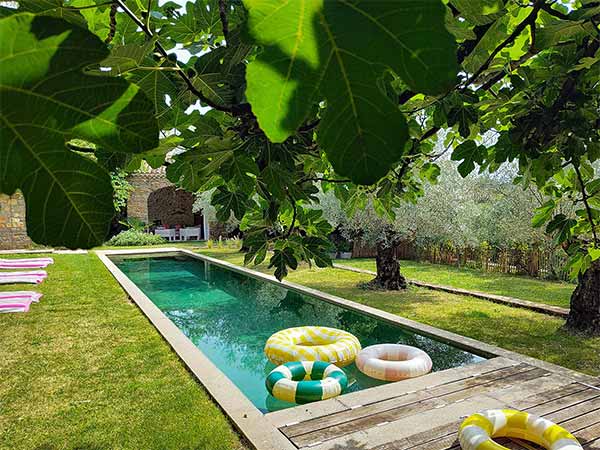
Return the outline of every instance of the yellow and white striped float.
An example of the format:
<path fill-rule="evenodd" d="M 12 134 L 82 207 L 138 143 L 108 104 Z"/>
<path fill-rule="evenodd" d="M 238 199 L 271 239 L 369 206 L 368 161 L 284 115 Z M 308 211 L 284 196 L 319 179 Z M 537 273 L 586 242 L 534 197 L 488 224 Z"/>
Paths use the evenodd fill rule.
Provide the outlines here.
<path fill-rule="evenodd" d="M 274 334 L 267 340 L 264 351 L 270 361 L 277 365 L 292 361 L 323 361 L 335 364 L 339 367 L 347 366 L 353 362 L 361 347 L 359 340 L 352 334 L 339 329 L 316 326 L 306 326 L 285 329 Z"/>
<path fill-rule="evenodd" d="M 541 418 L 528 413 L 514 410 L 488 410 L 470 416 L 461 424 L 459 432 L 459 441 L 463 450 L 508 450 L 507 448 L 494 442 L 492 438 L 509 437 L 533 442 L 549 450 L 582 450 L 582 446 L 578 442 L 575 437 L 563 428 L 546 419 Z"/>

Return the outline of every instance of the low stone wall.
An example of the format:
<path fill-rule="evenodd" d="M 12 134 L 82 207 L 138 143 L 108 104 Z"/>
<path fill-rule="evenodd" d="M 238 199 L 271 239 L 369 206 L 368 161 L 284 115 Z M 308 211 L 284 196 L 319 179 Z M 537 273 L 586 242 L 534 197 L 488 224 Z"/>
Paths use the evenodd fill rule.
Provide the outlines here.
<path fill-rule="evenodd" d="M 34 244 L 27 235 L 26 222 L 26 208 L 23 196 L 20 192 L 16 192 L 13 196 L 8 196 L 0 193 L 0 250 L 28 248 Z"/>

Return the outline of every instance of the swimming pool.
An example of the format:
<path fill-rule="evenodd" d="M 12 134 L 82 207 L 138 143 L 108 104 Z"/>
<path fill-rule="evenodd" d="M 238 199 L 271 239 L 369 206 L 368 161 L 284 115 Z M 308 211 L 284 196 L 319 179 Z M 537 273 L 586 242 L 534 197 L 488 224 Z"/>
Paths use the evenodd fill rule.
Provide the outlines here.
<path fill-rule="evenodd" d="M 243 393 L 260 411 L 265 412 L 288 408 L 296 405 L 279 401 L 268 395 L 264 382 L 267 375 L 275 366 L 268 361 L 263 352 L 265 342 L 274 332 L 294 326 L 317 325 L 339 328 L 351 332 L 359 338 L 363 347 L 377 343 L 392 342 L 416 346 L 428 352 L 433 361 L 433 372 L 483 361 L 483 357 L 366 314 L 341 307 L 268 281 L 261 280 L 190 256 L 113 256 L 109 257 L 117 266 Z M 363 376 L 353 364 L 344 368 L 350 383 L 348 392 L 358 391 L 385 383 Z"/>

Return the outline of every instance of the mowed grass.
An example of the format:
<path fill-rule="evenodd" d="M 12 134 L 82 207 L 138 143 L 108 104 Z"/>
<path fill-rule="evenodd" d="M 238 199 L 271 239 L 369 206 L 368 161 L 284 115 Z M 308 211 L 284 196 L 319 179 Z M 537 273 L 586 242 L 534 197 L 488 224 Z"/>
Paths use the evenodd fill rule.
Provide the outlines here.
<path fill-rule="evenodd" d="M 316 269 L 303 265 L 296 271 L 290 272 L 287 280 L 374 307 L 411 319 L 510 350 L 593 375 L 600 375 L 600 338 L 588 338 L 570 335 L 561 329 L 564 323 L 562 319 L 469 297 L 449 294 L 412 286 L 405 292 L 366 291 L 356 286 L 360 283 L 370 280 L 372 276 L 339 269 Z M 241 253 L 226 249 L 203 249 L 201 253 L 243 266 L 243 257 Z M 266 265 L 249 267 L 272 274 Z"/>
<path fill-rule="evenodd" d="M 173 351 L 126 295 L 94 254 L 82 255 L 53 255 L 56 263 L 48 267 L 49 278 L 39 286 L 27 285 L 0 286 L 0 290 L 38 290 L 45 295 L 39 304 L 33 304 L 29 314 L 0 314 L 0 449 L 84 449 L 88 450 L 113 449 L 238 449 L 243 447 L 227 419 L 196 380 L 189 374 Z"/>
<path fill-rule="evenodd" d="M 535 279 L 530 277 L 493 273 L 487 273 L 472 269 L 413 261 L 403 260 L 401 264 L 401 271 L 408 279 L 499 295 L 502 295 L 545 304 L 569 308 L 570 297 L 575 287 L 573 283 Z M 369 258 L 358 258 L 349 260 L 336 260 L 336 263 L 366 270 L 376 271 L 375 259 Z"/>

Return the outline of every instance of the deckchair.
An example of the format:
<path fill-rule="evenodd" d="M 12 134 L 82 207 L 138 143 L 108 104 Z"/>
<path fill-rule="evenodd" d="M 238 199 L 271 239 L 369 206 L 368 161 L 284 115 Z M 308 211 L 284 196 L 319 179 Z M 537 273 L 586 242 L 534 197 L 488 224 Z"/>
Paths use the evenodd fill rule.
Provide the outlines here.
<path fill-rule="evenodd" d="M 0 292 L 0 302 L 6 303 L 9 302 L 19 302 L 23 300 L 29 300 L 38 303 L 43 294 L 33 291 L 9 291 L 7 292 Z"/>
<path fill-rule="evenodd" d="M 29 283 L 38 284 L 44 281 L 47 276 L 47 272 L 39 270 L 41 271 L 8 272 L 0 272 L 0 284 L 25 283 Z"/>
<path fill-rule="evenodd" d="M 21 301 L 6 302 L 0 301 L 0 313 L 26 312 L 28 312 L 32 301 L 30 300 L 19 300 Z"/>
<path fill-rule="evenodd" d="M 51 264 L 54 262 L 53 258 L 30 258 L 26 259 L 0 259 L 0 269 L 27 269 L 44 268 Z"/>

